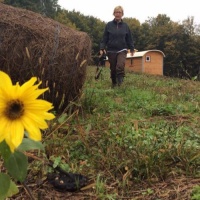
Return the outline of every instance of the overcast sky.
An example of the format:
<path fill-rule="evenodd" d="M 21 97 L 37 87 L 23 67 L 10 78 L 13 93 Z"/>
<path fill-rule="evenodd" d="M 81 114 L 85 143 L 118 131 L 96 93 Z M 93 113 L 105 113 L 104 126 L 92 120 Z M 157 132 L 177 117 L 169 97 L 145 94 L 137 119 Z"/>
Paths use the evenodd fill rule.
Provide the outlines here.
<path fill-rule="evenodd" d="M 172 21 L 177 22 L 181 22 L 189 17 L 193 16 L 194 18 L 195 24 L 200 24 L 200 11 L 197 0 L 152 0 L 103 0 L 58 0 L 58 4 L 63 8 L 70 11 L 74 10 L 79 12 L 84 15 L 88 16 L 92 16 L 101 20 L 107 22 L 113 19 L 113 15 L 112 15 L 114 7 L 121 5 L 124 9 L 124 17 L 130 17 L 138 19 L 142 23 L 150 17 L 157 17 L 158 14 L 166 14 Z"/>

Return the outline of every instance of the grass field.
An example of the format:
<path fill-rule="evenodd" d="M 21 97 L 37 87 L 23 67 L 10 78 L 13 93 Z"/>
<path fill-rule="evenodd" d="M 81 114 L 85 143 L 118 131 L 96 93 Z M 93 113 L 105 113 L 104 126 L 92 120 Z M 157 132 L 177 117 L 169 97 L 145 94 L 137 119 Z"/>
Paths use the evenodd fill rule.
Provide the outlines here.
<path fill-rule="evenodd" d="M 87 78 L 80 99 L 76 102 L 71 102 L 68 109 L 68 114 L 62 114 L 51 126 L 50 130 L 44 134 L 43 139 L 46 146 L 46 155 L 54 164 L 54 166 L 60 166 L 65 170 L 70 172 L 83 174 L 89 178 L 88 184 L 81 191 L 73 193 L 60 193 L 54 190 L 45 182 L 42 187 L 50 188 L 48 194 L 49 198 L 45 197 L 44 199 L 89 199 L 112 200 L 127 199 L 137 200 L 141 199 L 148 200 L 165 200 L 174 199 L 187 200 L 191 199 L 196 200 L 200 199 L 200 82 L 179 79 L 161 76 L 146 75 L 127 72 L 123 85 L 112 89 L 109 74 L 109 69 L 104 68 L 98 81 L 94 79 L 96 67 L 88 67 Z M 30 164 L 30 174 L 37 174 L 35 177 L 43 179 L 48 171 L 40 161 L 36 160 Z M 38 194 L 39 189 L 34 189 L 34 195 Z M 44 188 L 39 187 L 43 194 L 45 196 Z M 37 179 L 30 176 L 33 182 Z"/>

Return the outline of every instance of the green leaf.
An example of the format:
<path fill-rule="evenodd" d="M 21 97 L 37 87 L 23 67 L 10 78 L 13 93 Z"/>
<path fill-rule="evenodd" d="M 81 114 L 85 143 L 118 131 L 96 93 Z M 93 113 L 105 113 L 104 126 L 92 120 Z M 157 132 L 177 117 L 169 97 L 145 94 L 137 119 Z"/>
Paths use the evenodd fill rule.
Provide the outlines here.
<path fill-rule="evenodd" d="M 5 161 L 5 166 L 12 177 L 21 182 L 23 182 L 25 179 L 27 174 L 28 160 L 26 156 L 23 153 L 16 151 L 6 160 Z"/>
<path fill-rule="evenodd" d="M 3 159 L 6 160 L 6 158 L 7 158 L 12 154 L 9 147 L 5 141 L 5 140 L 1 142 L 0 145 L 0 155 L 2 155 Z"/>
<path fill-rule="evenodd" d="M 31 140 L 30 138 L 24 138 L 22 142 L 18 148 L 17 149 L 17 150 L 24 151 L 33 150 L 35 149 L 44 150 L 44 147 L 42 143 L 38 141 Z"/>
<path fill-rule="evenodd" d="M 7 196 L 8 190 L 9 192 L 10 185 L 10 181 L 11 181 L 9 176 L 6 174 L 0 173 L 0 200 L 2 200 L 6 198 Z"/>
<path fill-rule="evenodd" d="M 53 164 L 53 168 L 56 168 L 58 165 L 59 167 L 59 165 L 61 161 L 61 157 L 59 156 L 57 157 L 56 157 Z"/>
<path fill-rule="evenodd" d="M 19 191 L 16 185 L 13 181 L 11 181 L 10 177 L 6 174 L 0 173 L 0 200 L 3 200 L 7 198 L 7 197 L 11 197 L 19 192 Z"/>
<path fill-rule="evenodd" d="M 67 119 L 68 115 L 65 113 L 61 115 L 58 119 L 59 124 L 61 124 Z"/>
<path fill-rule="evenodd" d="M 10 181 L 10 186 L 9 190 L 7 194 L 7 197 L 11 197 L 19 192 L 19 191 L 16 185 L 13 181 Z"/>

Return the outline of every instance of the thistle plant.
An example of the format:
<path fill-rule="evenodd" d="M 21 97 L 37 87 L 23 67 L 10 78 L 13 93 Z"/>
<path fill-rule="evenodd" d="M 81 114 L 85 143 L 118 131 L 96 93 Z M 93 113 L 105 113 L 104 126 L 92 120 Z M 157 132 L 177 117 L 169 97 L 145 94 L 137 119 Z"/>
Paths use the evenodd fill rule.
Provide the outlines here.
<path fill-rule="evenodd" d="M 3 159 L 5 169 L 4 172 L 0 172 L 0 199 L 4 199 L 13 195 L 18 192 L 16 185 L 12 180 L 18 181 L 23 183 L 26 177 L 27 173 L 28 161 L 27 156 L 23 153 L 27 150 L 34 149 L 38 149 L 44 148 L 41 142 L 41 130 L 48 128 L 47 120 L 52 120 L 55 116 L 49 112 L 53 107 L 51 103 L 41 99 L 36 99 L 43 93 L 48 90 L 48 88 L 42 89 L 37 88 L 41 85 L 41 81 L 36 85 L 37 78 L 33 77 L 22 85 L 20 87 L 19 83 L 13 84 L 9 76 L 5 72 L 0 71 L 0 125 L 0 158 Z"/>

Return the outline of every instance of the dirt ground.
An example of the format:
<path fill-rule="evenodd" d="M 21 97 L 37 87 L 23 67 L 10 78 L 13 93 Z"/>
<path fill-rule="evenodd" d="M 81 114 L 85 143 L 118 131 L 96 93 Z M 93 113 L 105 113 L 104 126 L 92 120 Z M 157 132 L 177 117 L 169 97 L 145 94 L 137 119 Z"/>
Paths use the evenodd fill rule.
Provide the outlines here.
<path fill-rule="evenodd" d="M 117 184 L 111 184 L 106 186 L 109 194 L 109 190 L 112 195 L 114 190 L 119 194 L 116 200 L 174 200 L 191 200 L 191 193 L 194 186 L 200 185 L 200 179 L 189 178 L 183 177 L 178 177 L 174 178 L 169 178 L 168 180 L 149 185 L 149 184 L 145 182 L 137 185 L 132 185 L 127 188 L 127 192 L 123 196 L 123 191 L 117 191 Z M 82 191 L 71 192 L 61 191 L 63 192 L 58 191 L 46 180 L 37 184 L 27 184 L 25 188 L 25 186 L 19 185 L 20 193 L 9 199 L 22 200 L 32 199 L 37 200 L 80 200 L 94 200 L 109 199 L 107 198 L 99 197 L 96 193 L 94 188 L 95 184 L 94 183 L 90 183 L 85 187 L 80 190 Z M 197 200 L 199 199 L 194 199 Z"/>

